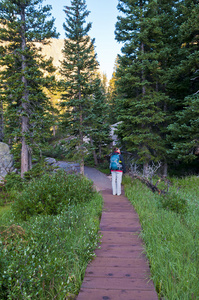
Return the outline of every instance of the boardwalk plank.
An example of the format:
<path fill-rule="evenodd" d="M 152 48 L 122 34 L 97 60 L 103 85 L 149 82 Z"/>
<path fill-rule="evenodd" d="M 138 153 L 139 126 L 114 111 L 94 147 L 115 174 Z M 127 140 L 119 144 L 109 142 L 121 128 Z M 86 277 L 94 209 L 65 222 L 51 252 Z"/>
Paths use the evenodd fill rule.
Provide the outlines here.
<path fill-rule="evenodd" d="M 88 276 L 90 277 L 86 277 L 82 285 L 82 288 L 91 289 L 95 288 L 98 289 L 109 289 L 122 290 L 120 289 L 129 290 L 133 290 L 131 289 L 138 290 L 149 290 L 153 289 L 153 283 L 152 281 L 148 281 L 148 279 L 138 278 L 125 278 L 127 277 L 121 278 L 115 277 L 110 278 L 106 277 L 92 277 Z"/>
<path fill-rule="evenodd" d="M 122 232 L 118 231 L 116 232 L 106 230 L 108 231 L 105 231 L 101 232 L 101 240 L 102 244 L 105 243 L 113 244 L 117 244 L 119 243 L 123 245 L 128 245 L 129 243 L 129 239 L 132 243 L 136 243 L 138 245 L 142 246 L 143 244 L 142 240 L 141 239 L 138 235 L 138 233 L 132 232 Z"/>
<path fill-rule="evenodd" d="M 122 289 L 121 290 L 101 289 L 82 289 L 80 294 L 79 295 L 78 300 L 127 300 L 158 300 L 157 296 L 155 295 L 153 291 L 130 290 L 126 290 Z"/>
<path fill-rule="evenodd" d="M 133 207 L 124 195 L 119 196 L 112 196 L 111 191 L 103 189 L 102 193 L 104 204 L 100 226 L 101 242 L 99 249 L 95 249 L 96 258 L 88 265 L 79 295 L 77 296 L 77 300 L 158 300 L 157 294 L 153 283 L 150 279 L 150 271 L 149 264 L 144 253 L 144 245 L 139 235 L 141 231 L 141 227 L 138 216 Z"/>
<path fill-rule="evenodd" d="M 137 267 L 139 268 L 134 267 L 129 268 L 119 267 L 111 267 L 103 266 L 97 267 L 91 266 L 87 268 L 85 275 L 89 277 L 105 277 L 112 278 L 110 277 L 117 278 L 142 278 L 146 279 L 149 278 L 150 274 L 150 269 L 145 267 L 145 265 L 143 268 Z"/>
<path fill-rule="evenodd" d="M 123 257 L 118 260 L 118 258 L 112 257 L 106 257 L 98 255 L 88 266 L 88 267 L 92 265 L 94 267 L 105 266 L 110 267 L 114 267 L 133 268 L 148 268 L 149 266 L 148 262 L 144 256 L 140 258 L 135 258 L 130 259 L 126 257 Z"/>

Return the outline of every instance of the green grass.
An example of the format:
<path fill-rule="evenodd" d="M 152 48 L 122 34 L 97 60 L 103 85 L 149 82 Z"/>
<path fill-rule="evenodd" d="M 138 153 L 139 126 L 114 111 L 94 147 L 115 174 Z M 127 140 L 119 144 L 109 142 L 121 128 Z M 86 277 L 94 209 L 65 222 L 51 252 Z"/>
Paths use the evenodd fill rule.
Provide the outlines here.
<path fill-rule="evenodd" d="M 99 236 L 98 232 L 102 208 L 102 197 L 99 193 L 93 192 L 90 201 L 78 203 L 72 203 L 65 210 L 65 208 L 56 215 L 34 215 L 25 221 L 21 221 L 15 218 L 11 210 L 4 211 L 0 220 L 0 231 L 1 235 L 0 250 L 0 299 L 15 299 L 20 300 L 24 299 L 41 300 L 49 300 L 56 299 L 61 300 L 66 299 L 70 294 L 74 297 L 79 291 L 88 262 L 94 258 L 94 251 L 97 247 L 99 240 Z M 88 184 L 87 179 L 84 184 Z"/>
<path fill-rule="evenodd" d="M 198 283 L 199 269 L 199 190 L 199 177 L 189 177 L 181 179 L 172 179 L 172 184 L 171 191 L 177 193 L 182 198 L 186 199 L 187 203 L 187 212 L 182 214 L 166 209 L 161 208 L 160 201 L 160 196 L 151 192 L 147 187 L 140 182 L 136 180 L 131 184 L 126 184 L 125 189 L 126 195 L 134 206 L 139 216 L 143 230 L 141 235 L 146 245 L 146 253 L 150 263 L 152 278 L 160 298 L 171 300 L 180 300 L 199 299 L 199 287 Z"/>
<path fill-rule="evenodd" d="M 3 206 L 0 206 L 0 218 L 3 218 L 4 214 L 10 211 L 11 207 L 11 205 L 7 205 Z"/>
<path fill-rule="evenodd" d="M 89 202 L 74 203 L 61 210 L 57 215 L 34 215 L 25 221 L 18 221 L 13 215 L 9 205 L 0 207 L 0 231 L 1 235 L 0 248 L 0 299 L 15 299 L 50 300 L 55 299 L 62 300 L 71 295 L 77 295 L 81 285 L 88 262 L 93 259 L 95 250 L 99 240 L 98 230 L 102 208 L 102 198 L 100 194 L 94 193 Z M 199 287 L 198 283 L 199 269 L 199 178 L 194 176 L 179 179 L 175 178 L 170 178 L 170 195 L 178 196 L 168 198 L 168 204 L 163 209 L 161 197 L 157 194 L 153 194 L 147 187 L 137 180 L 133 181 L 125 175 L 123 179 L 126 195 L 131 201 L 139 215 L 143 230 L 141 235 L 145 243 L 147 256 L 150 263 L 152 278 L 160 298 L 167 300 L 180 300 L 199 299 Z M 179 200 L 186 200 L 186 210 L 173 210 L 175 202 Z M 78 191 L 79 184 L 75 187 Z"/>

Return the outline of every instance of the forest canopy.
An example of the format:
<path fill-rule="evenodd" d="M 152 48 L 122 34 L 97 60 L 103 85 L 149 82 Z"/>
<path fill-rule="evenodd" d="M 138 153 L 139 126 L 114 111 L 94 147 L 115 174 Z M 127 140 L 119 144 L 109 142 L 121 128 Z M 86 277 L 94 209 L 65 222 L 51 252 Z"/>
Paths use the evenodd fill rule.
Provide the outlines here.
<path fill-rule="evenodd" d="M 118 18 L 115 27 L 115 38 L 121 45 L 121 54 L 116 58 L 114 71 L 107 90 L 105 75 L 100 75 L 94 41 L 89 35 L 92 24 L 86 21 L 89 14 L 85 0 L 71 0 L 71 6 L 64 7 L 66 15 L 64 26 L 66 36 L 64 43 L 61 62 L 53 66 L 53 60 L 46 57 L 44 47 L 53 37 L 59 44 L 50 5 L 42 6 L 43 0 L 14 1 L 3 0 L 0 5 L 0 35 L 1 39 L 0 56 L 1 112 L 0 123 L 0 140 L 9 144 L 15 156 L 15 161 L 21 172 L 21 176 L 32 168 L 32 161 L 48 153 L 49 140 L 61 138 L 65 139 L 70 159 L 79 160 L 83 170 L 84 162 L 90 158 L 96 166 L 111 151 L 110 126 L 118 122 L 118 145 L 127 156 L 130 164 L 139 164 L 145 170 L 153 163 L 161 162 L 163 175 L 167 175 L 168 169 L 173 170 L 179 166 L 190 167 L 191 171 L 197 171 L 199 148 L 199 37 L 198 23 L 199 7 L 198 1 L 183 0 L 151 1 L 118 0 Z M 64 152 L 64 159 L 68 159 Z"/>

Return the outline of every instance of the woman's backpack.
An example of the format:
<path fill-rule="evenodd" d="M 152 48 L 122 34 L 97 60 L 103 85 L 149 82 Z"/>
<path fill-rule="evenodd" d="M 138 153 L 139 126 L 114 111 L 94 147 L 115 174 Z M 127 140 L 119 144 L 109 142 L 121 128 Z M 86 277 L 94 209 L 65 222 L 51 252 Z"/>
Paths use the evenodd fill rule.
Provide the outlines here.
<path fill-rule="evenodd" d="M 120 159 L 120 154 L 114 153 L 116 154 L 111 155 L 110 160 L 110 170 L 122 170 L 122 165 Z"/>

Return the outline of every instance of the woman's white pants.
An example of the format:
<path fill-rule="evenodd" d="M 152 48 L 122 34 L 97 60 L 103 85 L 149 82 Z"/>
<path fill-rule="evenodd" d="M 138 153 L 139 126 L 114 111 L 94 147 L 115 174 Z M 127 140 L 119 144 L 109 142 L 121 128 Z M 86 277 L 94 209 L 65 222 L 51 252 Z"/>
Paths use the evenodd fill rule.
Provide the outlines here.
<path fill-rule="evenodd" d="M 113 171 L 111 171 L 112 177 L 112 189 L 113 195 L 117 195 L 115 194 L 119 195 L 117 196 L 121 195 L 121 190 L 122 176 L 123 172 Z"/>

